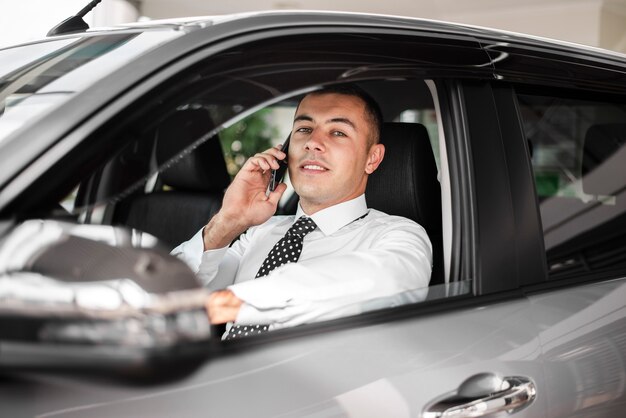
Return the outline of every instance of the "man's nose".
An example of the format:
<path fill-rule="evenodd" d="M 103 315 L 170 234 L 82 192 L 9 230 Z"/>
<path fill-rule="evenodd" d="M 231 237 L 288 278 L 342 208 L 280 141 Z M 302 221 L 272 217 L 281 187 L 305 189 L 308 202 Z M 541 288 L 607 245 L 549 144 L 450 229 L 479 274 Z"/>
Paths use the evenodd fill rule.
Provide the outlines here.
<path fill-rule="evenodd" d="M 322 152 L 325 150 L 323 134 L 313 131 L 309 137 L 305 144 L 305 150 L 309 151 L 313 151 Z"/>

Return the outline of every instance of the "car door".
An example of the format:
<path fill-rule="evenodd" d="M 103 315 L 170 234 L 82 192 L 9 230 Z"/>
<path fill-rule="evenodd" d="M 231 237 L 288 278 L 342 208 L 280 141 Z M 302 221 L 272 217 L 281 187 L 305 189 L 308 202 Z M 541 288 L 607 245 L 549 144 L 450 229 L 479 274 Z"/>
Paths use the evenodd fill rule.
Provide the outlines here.
<path fill-rule="evenodd" d="M 524 127 L 536 157 L 532 161 L 542 219 L 549 280 L 544 289 L 536 289 L 530 297 L 538 323 L 542 329 L 539 336 L 545 361 L 550 416 L 613 416 L 621 414 L 625 400 L 623 385 L 626 348 L 623 338 L 626 327 L 623 292 L 626 288 L 624 252 L 625 211 L 624 200 L 626 126 L 623 122 L 626 115 L 626 102 L 623 95 L 590 93 L 580 91 L 546 90 L 539 94 L 518 88 L 517 97 Z"/>
<path fill-rule="evenodd" d="M 0 394 L 1 407 L 11 416 L 284 416 L 439 416 L 448 408 L 464 408 L 464 416 L 510 412 L 520 417 L 548 416 L 541 334 L 534 313 L 535 307 L 520 288 L 545 280 L 541 225 L 534 198 L 534 184 L 521 128 L 504 124 L 503 110 L 496 108 L 489 67 L 475 65 L 488 57 L 471 37 L 437 36 L 431 33 L 402 33 L 374 28 L 354 30 L 349 27 L 329 33 L 326 27 L 313 37 L 297 28 L 240 44 L 214 57 L 193 62 L 147 94 L 141 90 L 100 114 L 104 121 L 88 120 L 83 141 L 90 140 L 94 168 L 135 139 L 118 136 L 121 132 L 134 133 L 149 118 L 158 119 L 172 110 L 207 97 L 231 110 L 216 125 L 227 125 L 241 119 L 249 109 L 295 98 L 317 85 L 334 81 L 375 81 L 390 84 L 399 79 L 418 80 L 425 85 L 433 105 L 442 190 L 444 238 L 442 243 L 446 284 L 431 286 L 424 301 L 368 311 L 359 315 L 274 332 L 266 336 L 239 341 L 206 343 L 206 359 L 192 366 L 165 361 L 151 365 L 154 373 L 139 382 L 105 375 L 90 368 L 88 354 L 82 368 L 64 367 L 63 353 L 56 353 L 61 360 L 51 372 L 32 367 L 3 367 Z M 53 161 L 44 178 L 36 178 L 12 206 L 23 219 L 38 199 L 51 199 L 87 175 L 78 147 L 67 154 L 74 158 Z M 96 203 L 113 204 L 125 195 L 113 187 L 104 200 L 88 201 L 91 213 Z M 15 355 L 20 346 L 5 340 L 0 353 Z M 215 134 L 211 131 L 197 139 L 204 142 Z M 516 140 L 503 140 L 513 130 Z M 129 366 L 126 375 L 139 375 Z M 72 355 L 81 356 L 81 349 L 74 349 Z M 99 222 L 110 222 L 105 213 Z M 507 111 L 515 111 L 512 99 Z"/>
<path fill-rule="evenodd" d="M 514 102 L 507 125 L 522 124 L 523 139 L 527 144 L 535 186 L 537 206 L 541 218 L 547 282 L 526 287 L 539 332 L 546 373 L 546 389 L 548 416 L 619 416 L 623 407 L 624 346 L 621 337 L 624 333 L 623 290 L 625 273 L 624 266 L 624 143 L 626 136 L 624 125 L 624 58 L 618 54 L 562 45 L 550 46 L 543 41 L 503 44 L 484 38 L 485 46 L 494 59 L 495 72 L 500 81 L 497 89 L 507 92 L 496 96 L 499 109 L 508 109 L 503 103 Z"/>

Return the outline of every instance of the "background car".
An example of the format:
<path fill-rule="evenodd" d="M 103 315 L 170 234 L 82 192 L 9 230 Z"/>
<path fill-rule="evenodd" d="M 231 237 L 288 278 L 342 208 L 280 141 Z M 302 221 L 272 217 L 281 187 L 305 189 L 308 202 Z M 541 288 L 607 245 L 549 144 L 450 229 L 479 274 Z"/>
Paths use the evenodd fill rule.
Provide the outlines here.
<path fill-rule="evenodd" d="M 41 41 L 0 50 L 0 409 L 3 416 L 75 417 L 82 416 L 341 416 L 362 417 L 457 416 L 582 417 L 620 416 L 626 401 L 626 273 L 626 57 L 610 52 L 485 29 L 400 17 L 314 12 L 271 12 L 137 24 L 49 37 Z M 224 190 L 242 157 L 286 138 L 280 130 L 302 95 L 331 83 L 355 82 L 379 101 L 384 114 L 383 142 L 388 150 L 383 164 L 368 182 L 367 201 L 371 207 L 414 219 L 425 227 L 434 245 L 433 276 L 428 290 L 370 302 L 348 317 L 277 331 L 246 340 L 222 341 L 206 321 L 202 301 L 207 291 L 199 287 L 192 272 L 167 251 L 190 237 L 218 210 Z M 279 213 L 294 213 L 297 198 L 290 192 L 280 204 Z"/>

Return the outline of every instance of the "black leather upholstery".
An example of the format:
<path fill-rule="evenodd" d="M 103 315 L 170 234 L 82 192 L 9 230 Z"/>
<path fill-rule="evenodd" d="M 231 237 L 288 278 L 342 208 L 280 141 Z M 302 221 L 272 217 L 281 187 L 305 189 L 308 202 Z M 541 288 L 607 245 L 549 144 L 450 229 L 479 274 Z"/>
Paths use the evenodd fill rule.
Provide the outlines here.
<path fill-rule="evenodd" d="M 582 175 L 585 176 L 609 158 L 613 154 L 622 147 L 626 145 L 626 124 L 612 123 L 614 124 L 602 124 L 592 125 L 587 131 L 584 142 L 582 169 Z M 583 189 L 586 193 L 593 194 L 610 195 L 616 191 L 611 188 L 610 182 L 591 181 L 587 178 L 583 178 Z"/>
<path fill-rule="evenodd" d="M 130 197 L 120 204 L 116 211 L 115 217 L 118 222 L 154 235 L 173 247 L 188 239 L 204 225 L 220 208 L 224 191 L 230 181 L 219 139 L 214 137 L 180 158 L 160 173 L 160 182 L 165 186 L 162 190 Z M 168 163 L 168 159 L 210 131 L 213 126 L 208 113 L 202 109 L 190 109 L 177 112 L 166 120 L 156 131 L 156 155 L 158 166 Z"/>
<path fill-rule="evenodd" d="M 425 228 L 433 246 L 433 270 L 430 285 L 444 283 L 441 215 L 441 192 L 437 174 L 437 169 L 427 130 L 423 125 L 414 123 L 383 123 L 381 141 L 386 147 L 384 160 L 368 180 L 366 195 L 368 206 L 392 215 L 404 216 L 417 222 Z"/>
<path fill-rule="evenodd" d="M 216 192 L 221 193 L 228 186 L 230 179 L 226 167 L 221 146 L 217 136 L 207 141 L 191 152 L 185 155 L 161 173 L 161 182 L 177 190 L 186 190 L 194 192 Z M 179 153 L 181 149 L 190 145 L 208 132 L 214 127 L 207 111 L 203 109 L 190 109 L 188 110 L 180 111 L 169 117 L 157 130 L 156 155 L 158 165 L 166 163 L 168 159 Z"/>

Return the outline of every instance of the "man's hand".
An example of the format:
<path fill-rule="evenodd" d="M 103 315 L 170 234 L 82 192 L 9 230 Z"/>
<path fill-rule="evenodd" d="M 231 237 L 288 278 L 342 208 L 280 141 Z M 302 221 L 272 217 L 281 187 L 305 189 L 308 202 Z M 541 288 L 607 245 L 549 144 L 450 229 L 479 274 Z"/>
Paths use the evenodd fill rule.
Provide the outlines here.
<path fill-rule="evenodd" d="M 235 296 L 235 294 L 229 290 L 220 290 L 210 294 L 205 304 L 205 305 L 209 318 L 211 324 L 222 324 L 228 322 L 234 322 L 236 319 L 240 308 L 243 302 L 242 300 Z"/>
<path fill-rule="evenodd" d="M 280 160 L 286 159 L 286 154 L 279 149 L 283 146 L 278 145 L 248 159 L 236 176 L 226 192 L 222 203 L 222 207 L 205 228 L 204 233 L 204 243 L 205 250 L 224 247 L 251 226 L 258 225 L 269 219 L 275 212 L 280 198 L 286 189 L 286 185 L 282 183 L 278 185 L 275 190 L 266 197 L 266 192 L 272 169 L 278 169 Z"/>

